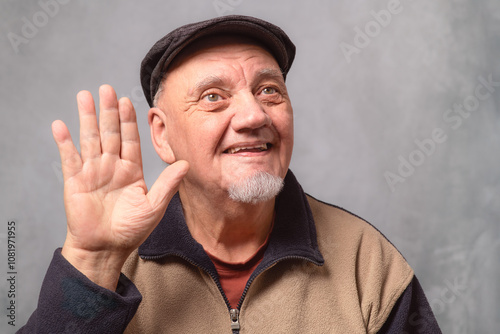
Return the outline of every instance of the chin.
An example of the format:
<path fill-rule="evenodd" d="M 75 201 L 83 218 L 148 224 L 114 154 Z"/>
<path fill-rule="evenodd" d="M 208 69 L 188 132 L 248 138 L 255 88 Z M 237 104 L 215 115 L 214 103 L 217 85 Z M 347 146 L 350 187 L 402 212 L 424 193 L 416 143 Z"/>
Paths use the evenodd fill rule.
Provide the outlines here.
<path fill-rule="evenodd" d="M 283 187 L 284 182 L 282 177 L 263 171 L 256 171 L 252 174 L 243 178 L 240 177 L 238 181 L 231 184 L 228 190 L 229 197 L 234 201 L 244 203 L 255 204 L 268 201 L 277 196 Z"/>

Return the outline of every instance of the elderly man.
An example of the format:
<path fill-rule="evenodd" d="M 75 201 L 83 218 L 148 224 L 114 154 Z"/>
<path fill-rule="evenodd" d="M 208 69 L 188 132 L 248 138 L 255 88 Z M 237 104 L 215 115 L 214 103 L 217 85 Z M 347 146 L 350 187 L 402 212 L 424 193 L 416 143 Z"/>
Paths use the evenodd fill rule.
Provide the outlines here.
<path fill-rule="evenodd" d="M 161 159 L 169 165 L 148 192 L 144 181 L 136 116 L 131 102 L 124 97 L 118 101 L 112 87 L 105 85 L 100 88 L 99 127 L 92 95 L 84 91 L 78 94 L 81 155 L 77 152 L 66 126 L 60 121 L 53 122 L 53 134 L 61 155 L 64 178 L 64 196 L 68 227 L 67 237 L 62 250 L 56 251 L 43 284 L 37 309 L 21 332 L 88 333 L 330 333 L 440 333 L 439 329 L 421 288 L 411 269 L 398 251 L 370 224 L 337 207 L 323 203 L 305 194 L 289 168 L 293 144 L 293 111 L 284 80 L 294 58 L 295 47 L 283 31 L 270 23 L 251 17 L 227 16 L 178 28 L 156 43 L 143 61 L 141 75 L 144 91 L 151 106 L 148 117 L 153 145 Z"/>

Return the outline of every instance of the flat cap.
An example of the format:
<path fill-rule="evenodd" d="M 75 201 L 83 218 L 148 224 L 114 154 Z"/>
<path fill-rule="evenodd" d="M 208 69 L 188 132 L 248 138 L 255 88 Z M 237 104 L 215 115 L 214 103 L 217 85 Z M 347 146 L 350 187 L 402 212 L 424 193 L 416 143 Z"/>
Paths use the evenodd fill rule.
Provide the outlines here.
<path fill-rule="evenodd" d="M 154 97 L 158 89 L 162 79 L 169 65 L 178 54 L 187 46 L 193 42 L 203 37 L 226 34 L 231 34 L 242 35 L 257 41 L 267 48 L 275 58 L 285 78 L 291 66 L 295 56 L 295 46 L 283 30 L 275 25 L 263 20 L 254 17 L 237 15 L 230 15 L 190 24 L 179 27 L 168 34 L 155 43 L 142 61 L 140 74 L 141 78 L 141 83 L 145 96 L 150 106 L 153 106 Z"/>

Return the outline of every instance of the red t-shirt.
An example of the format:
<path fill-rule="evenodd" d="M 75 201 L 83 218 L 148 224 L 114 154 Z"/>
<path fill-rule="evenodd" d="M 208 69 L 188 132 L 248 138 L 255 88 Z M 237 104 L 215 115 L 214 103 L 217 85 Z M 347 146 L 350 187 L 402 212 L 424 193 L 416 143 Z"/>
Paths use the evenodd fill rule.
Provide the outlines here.
<path fill-rule="evenodd" d="M 228 299 L 232 308 L 236 308 L 243 292 L 247 282 L 252 273 L 262 260 L 266 248 L 268 243 L 269 234 L 265 241 L 259 248 L 256 253 L 247 260 L 243 262 L 230 263 L 221 260 L 207 252 L 208 255 L 214 264 L 219 276 L 219 278 L 222 288 Z"/>

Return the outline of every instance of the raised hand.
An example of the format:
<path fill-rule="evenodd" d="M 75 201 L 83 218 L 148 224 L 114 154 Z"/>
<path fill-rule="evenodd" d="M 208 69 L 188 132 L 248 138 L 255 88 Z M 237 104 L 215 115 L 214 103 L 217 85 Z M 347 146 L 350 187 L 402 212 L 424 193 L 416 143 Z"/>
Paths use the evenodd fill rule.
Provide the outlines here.
<path fill-rule="evenodd" d="M 52 125 L 53 135 L 60 153 L 64 180 L 64 199 L 68 228 L 67 235 L 62 252 L 63 256 L 79 270 L 96 283 L 112 290 L 115 290 L 121 269 L 128 255 L 144 241 L 161 219 L 169 202 L 189 168 L 187 162 L 179 161 L 166 168 L 148 193 L 144 179 L 139 136 L 134 108 L 129 99 L 123 98 L 118 101 L 113 88 L 107 84 L 99 88 L 100 104 L 99 127 L 93 99 L 89 92 L 81 91 L 77 96 L 80 124 L 80 142 L 81 154 L 79 154 L 64 123 L 56 120 Z"/>

